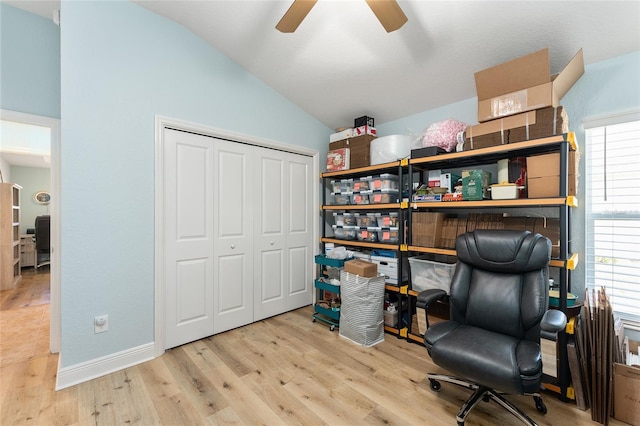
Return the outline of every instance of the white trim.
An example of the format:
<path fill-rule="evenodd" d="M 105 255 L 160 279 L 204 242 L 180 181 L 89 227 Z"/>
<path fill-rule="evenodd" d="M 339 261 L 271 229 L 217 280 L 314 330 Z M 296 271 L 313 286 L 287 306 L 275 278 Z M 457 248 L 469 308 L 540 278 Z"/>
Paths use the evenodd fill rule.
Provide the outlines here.
<path fill-rule="evenodd" d="M 606 126 L 607 125 L 613 125 L 632 121 L 636 121 L 640 120 L 640 110 L 631 110 L 624 112 L 602 116 L 592 117 L 586 118 L 582 120 L 583 126 L 585 130 L 587 129 Z"/>
<path fill-rule="evenodd" d="M 149 343 L 143 345 L 74 365 L 58 369 L 56 387 L 56 391 L 106 375 L 152 359 L 154 358 L 154 343 Z"/>
<path fill-rule="evenodd" d="M 60 215 L 61 207 L 60 171 L 61 165 L 60 153 L 61 135 L 61 123 L 60 119 L 1 109 L 0 114 L 0 119 L 51 128 L 50 153 L 51 160 L 50 175 L 50 191 L 52 198 L 49 208 L 51 216 L 51 248 L 50 279 L 50 351 L 55 354 L 61 351 L 61 300 L 60 269 L 61 235 L 60 227 L 61 219 Z"/>
<path fill-rule="evenodd" d="M 164 240 L 164 219 L 162 206 L 164 205 L 164 129 L 169 128 L 191 132 L 222 139 L 313 157 L 313 175 L 320 177 L 319 164 L 319 152 L 313 149 L 297 146 L 203 125 L 178 119 L 156 115 L 155 120 L 155 239 L 154 247 L 155 259 L 154 275 L 155 303 L 155 339 L 154 353 L 157 358 L 164 353 L 164 313 L 165 309 L 164 296 L 164 276 L 163 272 L 164 256 L 164 248 L 162 244 Z M 313 212 L 319 211 L 319 185 L 313 185 Z M 319 215 L 313 214 L 313 226 L 314 232 L 313 241 L 319 241 Z"/>

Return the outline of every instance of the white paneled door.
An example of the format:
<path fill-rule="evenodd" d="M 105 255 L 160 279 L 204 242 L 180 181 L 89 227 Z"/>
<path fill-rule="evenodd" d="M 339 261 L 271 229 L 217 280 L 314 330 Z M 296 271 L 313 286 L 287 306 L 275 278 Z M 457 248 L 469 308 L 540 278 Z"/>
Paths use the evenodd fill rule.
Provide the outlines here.
<path fill-rule="evenodd" d="M 312 291 L 312 272 L 309 261 L 312 257 L 312 219 L 313 203 L 310 197 L 312 193 L 312 158 L 269 149 L 256 149 L 256 171 L 259 176 L 257 182 L 256 212 L 254 219 L 256 237 L 254 279 L 256 285 L 255 298 L 255 321 L 310 304 Z"/>
<path fill-rule="evenodd" d="M 313 232 L 313 177 L 312 157 L 184 132 L 165 129 L 164 159 L 165 285 L 165 348 L 173 347 L 307 305 L 312 304 Z"/>
<path fill-rule="evenodd" d="M 214 333 L 221 332 L 253 322 L 253 284 L 252 280 L 253 256 L 253 210 L 254 174 L 252 146 L 201 136 L 213 142 L 215 155 L 214 216 Z"/>
<path fill-rule="evenodd" d="M 214 333 L 213 286 L 214 239 L 213 226 L 214 212 L 213 205 L 213 178 L 214 150 L 210 141 L 198 135 L 172 130 L 165 130 L 164 196 L 165 240 L 164 244 L 165 256 L 164 268 L 165 288 L 165 348 L 171 348 Z"/>

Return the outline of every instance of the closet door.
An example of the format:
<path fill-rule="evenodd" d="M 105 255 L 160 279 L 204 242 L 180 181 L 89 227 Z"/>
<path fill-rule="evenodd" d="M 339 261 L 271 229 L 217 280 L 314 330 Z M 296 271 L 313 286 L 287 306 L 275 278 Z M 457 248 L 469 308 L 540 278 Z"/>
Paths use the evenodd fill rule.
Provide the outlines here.
<path fill-rule="evenodd" d="M 288 209 L 290 213 L 287 228 L 288 279 L 286 288 L 288 301 L 286 310 L 293 310 L 313 303 L 314 250 L 313 229 L 313 216 L 314 212 L 313 185 L 317 182 L 313 174 L 313 162 L 311 157 L 300 155 L 288 154 L 288 174 L 289 178 L 287 183 L 289 198 Z"/>
<path fill-rule="evenodd" d="M 254 190 L 254 172 L 252 146 L 217 139 L 213 139 L 214 153 L 214 232 L 213 246 L 215 255 L 213 259 L 214 277 L 214 334 L 254 322 L 253 310 L 254 306 L 253 291 L 253 244 L 254 238 L 252 217 L 255 213 Z"/>
<path fill-rule="evenodd" d="M 174 347 L 213 334 L 213 216 L 213 146 L 210 138 L 173 130 L 165 130 L 164 189 L 164 212 L 165 236 L 164 240 L 165 338 L 165 348 Z"/>
<path fill-rule="evenodd" d="M 261 148 L 254 151 L 256 156 L 257 190 L 254 226 L 256 238 L 255 243 L 254 293 L 255 297 L 254 319 L 259 320 L 307 305 L 312 304 L 312 265 L 310 261 L 312 257 L 312 238 L 311 179 L 312 163 L 310 157 Z"/>

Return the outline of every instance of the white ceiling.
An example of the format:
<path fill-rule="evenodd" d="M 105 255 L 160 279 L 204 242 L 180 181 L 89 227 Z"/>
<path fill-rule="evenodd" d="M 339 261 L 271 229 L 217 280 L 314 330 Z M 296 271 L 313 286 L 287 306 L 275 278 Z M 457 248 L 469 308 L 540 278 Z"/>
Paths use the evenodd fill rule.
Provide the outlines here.
<path fill-rule="evenodd" d="M 293 34 L 282 34 L 274 28 L 293 0 L 263 1 L 175 0 L 171 1 L 137 0 L 140 5 L 177 22 L 188 28 L 304 110 L 331 128 L 351 126 L 354 118 L 364 115 L 372 116 L 379 124 L 475 96 L 474 72 L 546 47 L 550 49 L 551 73 L 558 72 L 581 47 L 584 51 L 585 65 L 640 49 L 640 1 L 398 1 L 409 20 L 398 32 L 386 33 L 364 0 L 320 0 Z M 57 1 L 4 1 L 50 18 Z"/>
<path fill-rule="evenodd" d="M 0 120 L 0 159 L 9 164 L 16 166 L 29 167 L 50 168 L 51 132 L 50 128 L 28 124 L 5 120 Z"/>

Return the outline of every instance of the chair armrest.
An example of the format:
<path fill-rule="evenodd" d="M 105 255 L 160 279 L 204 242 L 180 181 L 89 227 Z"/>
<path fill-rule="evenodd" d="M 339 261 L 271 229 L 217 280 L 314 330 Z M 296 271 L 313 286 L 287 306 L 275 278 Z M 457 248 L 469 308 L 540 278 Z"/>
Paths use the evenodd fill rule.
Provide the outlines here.
<path fill-rule="evenodd" d="M 417 297 L 416 305 L 417 307 L 426 309 L 431 303 L 437 300 L 442 300 L 447 295 L 446 291 L 439 289 L 427 289 L 429 290 L 424 290 L 419 293 Z"/>
<path fill-rule="evenodd" d="M 566 315 L 562 311 L 558 310 L 551 309 L 546 312 L 545 313 L 540 324 L 541 330 L 548 332 L 556 333 L 564 329 L 566 325 L 567 321 Z"/>

